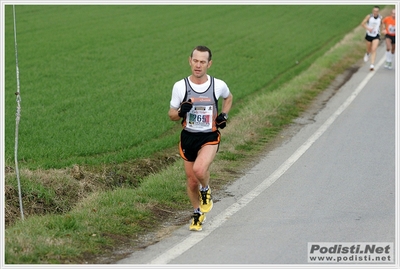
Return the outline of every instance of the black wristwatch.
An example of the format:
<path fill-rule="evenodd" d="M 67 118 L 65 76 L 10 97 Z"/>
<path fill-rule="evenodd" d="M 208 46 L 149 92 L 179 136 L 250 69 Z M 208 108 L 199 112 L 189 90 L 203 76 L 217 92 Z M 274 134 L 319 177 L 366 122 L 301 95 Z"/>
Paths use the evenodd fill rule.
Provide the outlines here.
<path fill-rule="evenodd" d="M 224 113 L 221 113 L 221 114 L 224 118 L 226 121 L 228 118 L 228 114 Z"/>

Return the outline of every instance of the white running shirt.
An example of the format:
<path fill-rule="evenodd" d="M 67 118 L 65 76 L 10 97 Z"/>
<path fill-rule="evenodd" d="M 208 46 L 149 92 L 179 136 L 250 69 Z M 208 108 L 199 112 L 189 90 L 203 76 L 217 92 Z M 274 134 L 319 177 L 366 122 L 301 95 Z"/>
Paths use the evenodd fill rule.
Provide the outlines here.
<path fill-rule="evenodd" d="M 177 109 L 179 108 L 185 96 L 186 92 L 186 88 L 184 78 L 175 83 L 172 90 L 172 95 L 170 103 L 170 107 Z M 226 83 L 220 79 L 214 78 L 215 97 L 218 101 L 219 97 L 226 98 L 230 95 L 230 91 Z M 209 88 L 211 81 L 210 77 L 211 76 L 207 75 L 207 81 L 204 83 L 199 85 L 191 82 L 189 78 L 188 78 L 190 85 L 192 89 L 199 93 L 203 93 Z"/>
<path fill-rule="evenodd" d="M 368 36 L 375 37 L 380 33 L 380 27 L 382 19 L 381 15 L 379 15 L 376 19 L 371 13 L 369 20 L 368 18 L 367 25 L 372 28 L 374 29 L 371 32 L 367 30 L 366 32 Z"/>

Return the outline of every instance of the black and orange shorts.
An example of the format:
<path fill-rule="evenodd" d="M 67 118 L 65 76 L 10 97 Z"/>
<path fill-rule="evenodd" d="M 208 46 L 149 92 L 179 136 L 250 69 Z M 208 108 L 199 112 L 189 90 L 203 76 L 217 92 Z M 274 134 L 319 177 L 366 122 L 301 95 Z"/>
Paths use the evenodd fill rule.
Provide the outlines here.
<path fill-rule="evenodd" d="M 205 133 L 195 133 L 189 132 L 183 129 L 181 133 L 180 138 L 179 148 L 180 156 L 185 160 L 193 163 L 196 159 L 199 151 L 203 146 L 208 145 L 218 145 L 219 149 L 220 137 L 220 132 L 218 131 L 211 132 Z"/>

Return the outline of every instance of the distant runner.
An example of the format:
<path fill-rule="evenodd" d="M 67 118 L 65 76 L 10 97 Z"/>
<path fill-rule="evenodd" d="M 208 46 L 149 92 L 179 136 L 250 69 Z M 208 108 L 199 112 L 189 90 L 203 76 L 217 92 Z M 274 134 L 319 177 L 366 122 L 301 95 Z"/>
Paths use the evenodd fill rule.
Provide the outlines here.
<path fill-rule="evenodd" d="M 380 29 L 382 20 L 382 16 L 379 13 L 380 9 L 379 6 L 373 6 L 372 13 L 367 15 L 360 25 L 366 29 L 366 34 L 365 38 L 366 42 L 366 52 L 364 58 L 364 62 L 367 62 L 370 58 L 370 70 L 372 71 L 374 70 L 374 66 L 376 55 L 376 50 L 379 44 L 380 36 Z"/>
<path fill-rule="evenodd" d="M 386 57 L 385 68 L 391 69 L 393 68 L 392 63 L 394 58 L 395 48 L 395 24 L 396 26 L 395 17 L 395 9 L 393 9 L 391 15 L 385 17 L 382 21 L 384 28 L 385 29 L 381 32 L 386 35 L 385 36 L 386 46 Z"/>

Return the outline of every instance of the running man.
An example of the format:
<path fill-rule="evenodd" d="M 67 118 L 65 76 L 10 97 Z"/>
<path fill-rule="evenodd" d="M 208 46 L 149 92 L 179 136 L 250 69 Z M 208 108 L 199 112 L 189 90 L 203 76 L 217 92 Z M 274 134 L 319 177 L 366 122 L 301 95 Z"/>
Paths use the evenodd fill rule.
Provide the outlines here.
<path fill-rule="evenodd" d="M 385 68 L 392 69 L 392 60 L 394 59 L 395 47 L 395 24 L 396 26 L 395 17 L 395 9 L 393 9 L 390 15 L 384 18 L 382 21 L 384 29 L 381 33 L 385 34 L 386 50 L 386 57 Z"/>
<path fill-rule="evenodd" d="M 205 213 L 209 212 L 213 206 L 209 184 L 210 178 L 210 166 L 214 159 L 218 150 L 221 136 L 218 129 L 223 129 L 226 125 L 229 111 L 231 109 L 233 97 L 226 83 L 207 74 L 207 70 L 212 66 L 212 54 L 210 49 L 204 46 L 197 46 L 191 53 L 189 60 L 189 64 L 191 68 L 191 75 L 176 82 L 173 86 L 170 107 L 168 114 L 171 120 L 176 121 L 182 119 L 182 123 L 183 129 L 180 136 L 179 149 L 180 155 L 184 161 L 184 167 L 186 175 L 187 194 L 194 210 L 194 212 L 189 229 L 193 231 L 202 231 L 202 224 L 205 220 Z M 222 96 L 222 112 L 218 113 L 218 100 Z"/>
<path fill-rule="evenodd" d="M 380 36 L 380 29 L 381 25 L 382 17 L 379 13 L 380 10 L 379 6 L 373 6 L 372 13 L 367 15 L 360 25 L 366 29 L 366 34 L 365 38 L 366 42 L 366 53 L 364 57 L 364 61 L 366 62 L 370 59 L 370 70 L 372 71 L 374 70 L 374 66 L 376 55 L 376 50 L 379 44 Z"/>

